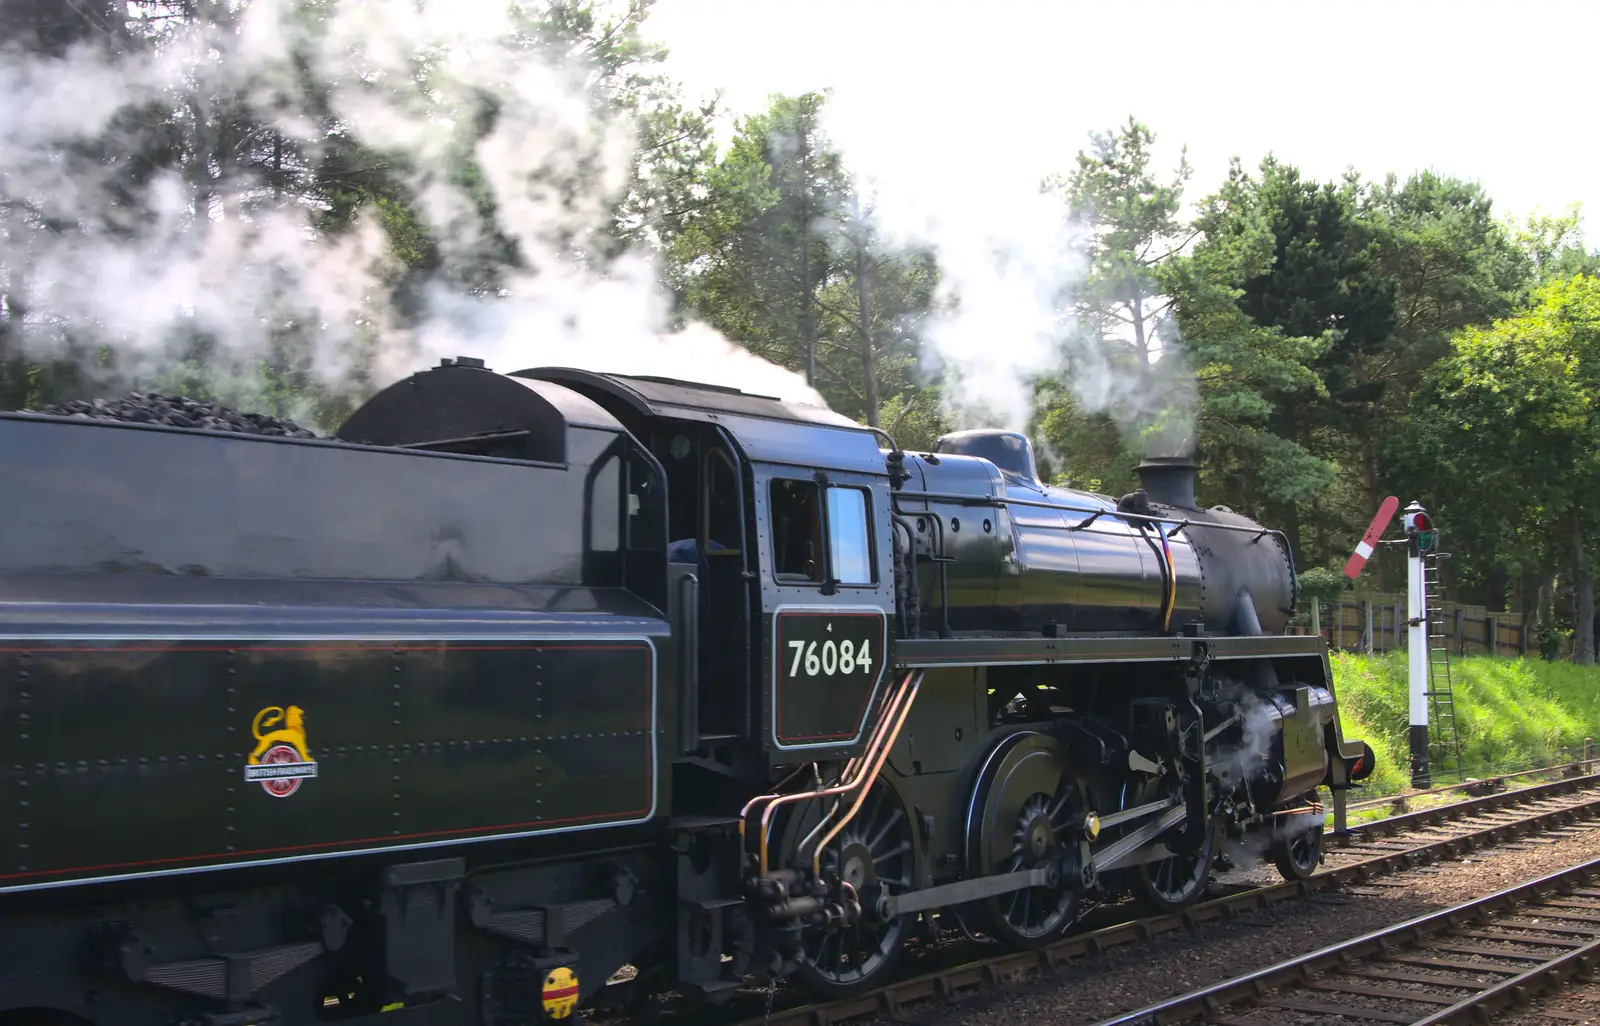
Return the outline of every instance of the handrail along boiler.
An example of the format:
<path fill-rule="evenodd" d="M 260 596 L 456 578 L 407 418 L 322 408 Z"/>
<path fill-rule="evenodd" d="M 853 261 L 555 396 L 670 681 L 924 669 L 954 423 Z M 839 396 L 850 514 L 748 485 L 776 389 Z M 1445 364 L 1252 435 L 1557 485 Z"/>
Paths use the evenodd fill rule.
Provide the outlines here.
<path fill-rule="evenodd" d="M 84 1023 L 535 1023 L 672 988 L 723 1001 L 749 977 L 794 976 L 825 997 L 856 993 L 882 983 L 908 942 L 953 930 L 1021 949 L 1046 945 L 1069 930 L 1085 897 L 1130 892 L 1156 910 L 1183 909 L 1204 894 L 1224 837 L 1256 837 L 1286 878 L 1308 876 L 1320 861 L 1324 786 L 1337 802 L 1374 768 L 1370 747 L 1342 736 L 1325 643 L 1284 633 L 1299 596 L 1281 534 L 1195 496 L 1197 464 L 1182 456 L 1144 460 L 1139 491 L 1119 499 L 1043 485 L 1024 435 L 995 430 L 956 432 L 919 454 L 829 411 L 715 386 L 552 367 L 501 374 L 465 357 L 416 374 L 374 395 L 329 439 L 285 438 L 23 413 L 0 414 L 0 464 L 10 484 L 0 542 L 0 697 L 12 719 L 11 821 L 0 827 L 2 931 L 15 963 L 0 985 L 0 1011 Z"/>

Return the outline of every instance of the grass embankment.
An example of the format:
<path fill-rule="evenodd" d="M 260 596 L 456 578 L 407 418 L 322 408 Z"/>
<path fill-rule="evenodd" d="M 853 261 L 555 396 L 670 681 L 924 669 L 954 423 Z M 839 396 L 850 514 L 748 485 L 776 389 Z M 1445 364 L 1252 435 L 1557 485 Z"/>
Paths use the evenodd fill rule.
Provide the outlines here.
<path fill-rule="evenodd" d="M 1461 746 L 1461 769 L 1466 776 L 1489 776 L 1579 759 L 1585 737 L 1600 739 L 1600 668 L 1531 659 L 1478 656 L 1452 659 L 1451 672 L 1456 720 Z M 1372 747 L 1379 765 L 1362 790 L 1371 796 L 1402 792 L 1409 787 L 1407 662 L 1404 650 L 1371 656 L 1337 653 L 1332 656 L 1335 689 L 1345 738 L 1366 740 Z M 1435 767 L 1436 784 L 1454 783 L 1453 767 Z M 1360 800 L 1363 792 L 1354 792 L 1351 800 Z"/>

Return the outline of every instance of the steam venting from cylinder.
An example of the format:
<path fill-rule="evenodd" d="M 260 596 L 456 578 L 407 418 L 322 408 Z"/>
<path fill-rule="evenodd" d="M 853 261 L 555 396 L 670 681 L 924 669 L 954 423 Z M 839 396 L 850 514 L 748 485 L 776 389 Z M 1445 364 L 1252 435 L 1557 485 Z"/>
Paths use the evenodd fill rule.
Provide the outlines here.
<path fill-rule="evenodd" d="M 994 463 L 1004 474 L 1036 487 L 1041 487 L 1031 443 L 1027 436 L 1018 432 L 999 429 L 974 429 L 946 434 L 940 437 L 933 448 L 935 453 L 965 455 L 982 458 Z"/>
<path fill-rule="evenodd" d="M 1140 479 L 1142 489 L 1150 501 L 1174 507 L 1197 510 L 1196 485 L 1199 466 L 1190 455 L 1174 456 L 1148 456 L 1134 469 Z"/>

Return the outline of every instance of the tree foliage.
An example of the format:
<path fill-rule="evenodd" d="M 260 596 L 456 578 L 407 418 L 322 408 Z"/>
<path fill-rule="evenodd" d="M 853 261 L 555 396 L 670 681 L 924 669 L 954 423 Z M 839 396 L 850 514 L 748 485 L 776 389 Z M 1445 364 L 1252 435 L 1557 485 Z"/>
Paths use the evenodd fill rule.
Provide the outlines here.
<path fill-rule="evenodd" d="M 1575 652 L 1578 662 L 1594 661 L 1594 539 L 1600 531 L 1600 504 L 1593 491 L 1600 478 L 1600 279 L 1580 275 L 1551 281 L 1534 291 L 1528 310 L 1484 327 L 1470 326 L 1457 335 L 1447 356 L 1432 370 L 1418 426 L 1424 456 L 1437 466 L 1435 485 L 1449 508 L 1475 524 L 1510 558 L 1539 565 L 1561 559 L 1573 575 Z"/>
<path fill-rule="evenodd" d="M 602 281 L 643 253 L 669 299 L 671 323 L 704 322 L 762 357 L 807 376 L 832 407 L 917 449 L 930 449 L 964 404 L 957 375 L 942 371 L 933 326 L 962 302 L 936 252 L 888 232 L 873 194 L 826 131 L 827 95 L 779 96 L 731 121 L 717 103 L 690 103 L 662 70 L 663 49 L 645 39 L 652 0 L 528 0 L 514 4 L 508 45 L 518 56 L 470 91 L 445 89 L 445 54 L 424 51 L 398 73 L 358 46 L 331 64 L 315 55 L 355 0 L 293 0 L 291 43 L 282 63 L 232 68 L 216 48 L 178 46 L 185 38 L 238 39 L 252 0 L 0 0 L 8 56 L 55 66 L 75 53 L 189 61 L 167 89 L 129 91 L 91 134 L 63 139 L 43 164 L 0 163 L 0 406 L 22 408 L 138 387 L 169 388 L 326 425 L 361 398 L 395 334 L 423 323 L 439 288 L 492 306 L 538 275 L 590 274 Z M 1434 172 L 1316 181 L 1279 156 L 1197 188 L 1184 154 L 1163 168 L 1152 128 L 1133 118 L 1088 138 L 1073 164 L 1040 183 L 1076 234 L 1085 274 L 1059 291 L 1058 359 L 1030 381 L 1041 470 L 1055 482 L 1116 494 L 1136 487 L 1132 466 L 1150 452 L 1195 448 L 1202 462 L 1201 500 L 1226 504 L 1285 531 L 1306 580 L 1328 588 L 1384 495 L 1422 499 L 1452 538 L 1452 596 L 1536 615 L 1542 639 L 1571 633 L 1579 658 L 1593 657 L 1593 551 L 1600 542 L 1600 511 L 1588 494 L 1596 476 L 1600 255 L 1583 246 L 1578 207 L 1507 222 L 1481 185 Z M 277 216 L 298 218 L 320 243 L 376 244 L 377 293 L 358 297 L 340 325 L 305 295 L 323 285 L 310 273 L 258 288 L 231 322 L 261 340 L 245 357 L 214 323 L 177 324 L 155 349 L 101 319 L 64 313 L 40 252 L 87 239 L 138 239 L 159 227 L 166 254 L 206 253 L 205 241 L 254 231 Z M 584 87 L 571 152 L 507 187 L 500 146 L 527 65 L 553 68 Z M 348 102 L 353 95 L 415 101 L 417 137 L 373 135 Z M 627 126 L 629 153 L 619 173 L 600 124 Z M 1372 561 L 1379 586 L 1395 584 L 1396 554 L 1382 550 Z M 530 227 L 517 190 L 538 196 L 551 222 Z M 312 372 L 333 348 L 347 371 L 338 381 Z M 440 185 L 465 202 L 441 219 Z M 116 275 L 97 266 L 92 288 L 112 290 Z"/>

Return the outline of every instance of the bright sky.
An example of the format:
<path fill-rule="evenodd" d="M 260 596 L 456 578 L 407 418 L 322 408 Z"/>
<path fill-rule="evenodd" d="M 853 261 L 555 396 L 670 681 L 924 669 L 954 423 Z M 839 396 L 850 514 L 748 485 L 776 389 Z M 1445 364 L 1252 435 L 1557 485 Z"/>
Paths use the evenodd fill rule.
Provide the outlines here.
<path fill-rule="evenodd" d="M 669 71 L 694 91 L 722 88 L 734 111 L 756 112 L 771 92 L 833 89 L 833 133 L 853 166 L 879 177 L 885 193 L 936 208 L 958 204 L 980 185 L 1030 192 L 1045 173 L 1068 169 L 1090 130 L 1110 128 L 1132 113 L 1156 131 L 1158 163 L 1169 168 L 1184 143 L 1195 171 L 1187 198 L 1195 201 L 1221 183 L 1232 155 L 1252 166 L 1269 150 L 1320 179 L 1335 177 L 1351 164 L 1369 178 L 1427 167 L 1483 182 L 1502 215 L 1583 202 L 1590 246 L 1600 245 L 1600 135 L 1595 131 L 1593 59 L 1600 34 L 1600 5 L 1590 2 L 1359 0 L 1311 3 L 992 0 L 984 4 L 944 0 L 659 0 L 646 25 L 672 49 Z"/>

